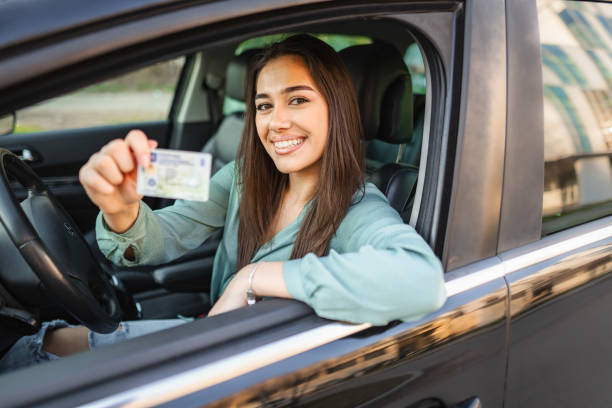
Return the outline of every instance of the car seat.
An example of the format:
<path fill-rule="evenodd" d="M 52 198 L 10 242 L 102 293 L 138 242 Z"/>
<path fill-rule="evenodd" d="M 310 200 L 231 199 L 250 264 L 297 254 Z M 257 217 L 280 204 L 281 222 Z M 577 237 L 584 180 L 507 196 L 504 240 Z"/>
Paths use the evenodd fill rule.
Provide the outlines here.
<path fill-rule="evenodd" d="M 377 43 L 373 44 L 353 46 L 339 52 L 346 65 L 355 85 L 363 124 L 366 147 L 366 178 L 377 186 L 387 197 L 390 203 L 400 214 L 405 222 L 409 219 L 417 181 L 418 167 L 403 161 L 407 155 L 405 147 L 413 141 L 413 100 L 411 76 L 398 50 L 389 44 Z M 415 156 L 414 152 L 409 153 Z"/>
<path fill-rule="evenodd" d="M 221 121 L 214 135 L 207 141 L 202 150 L 204 152 L 212 154 L 213 158 L 212 169 L 212 175 L 220 169 L 226 164 L 236 158 L 241 138 L 244 125 L 244 111 L 242 110 L 227 114 Z M 232 58 L 228 65 L 226 72 L 225 87 L 225 96 L 244 103 L 246 100 L 246 90 L 248 66 L 251 59 L 262 49 L 250 49 Z"/>

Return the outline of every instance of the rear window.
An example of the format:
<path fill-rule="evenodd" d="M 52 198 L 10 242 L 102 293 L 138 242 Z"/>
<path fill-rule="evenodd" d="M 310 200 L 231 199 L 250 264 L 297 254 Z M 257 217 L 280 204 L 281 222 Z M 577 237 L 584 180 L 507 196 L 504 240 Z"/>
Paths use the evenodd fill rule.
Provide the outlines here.
<path fill-rule="evenodd" d="M 544 109 L 544 137 L 545 175 L 543 205 L 543 235 L 548 234 L 612 214 L 612 4 L 586 2 L 550 0 L 539 0 L 538 7 L 542 62 Z"/>

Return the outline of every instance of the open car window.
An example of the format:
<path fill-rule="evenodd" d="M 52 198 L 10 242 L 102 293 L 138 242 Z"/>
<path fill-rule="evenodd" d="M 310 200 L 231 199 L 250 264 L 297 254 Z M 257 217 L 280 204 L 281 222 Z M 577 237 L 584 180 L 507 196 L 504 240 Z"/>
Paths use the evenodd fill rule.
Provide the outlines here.
<path fill-rule="evenodd" d="M 101 144 L 110 138 L 121 137 L 121 128 L 109 126 L 160 120 L 174 120 L 179 125 L 190 125 L 191 117 L 180 112 L 191 110 L 190 104 L 198 107 L 206 94 L 190 93 L 190 86 L 201 91 L 206 85 L 195 82 L 208 77 L 215 67 L 209 63 L 215 58 L 225 58 L 228 68 L 233 57 L 255 48 L 260 48 L 293 34 L 286 32 L 247 39 L 235 45 L 202 50 L 197 53 L 199 60 L 190 62 L 188 69 L 183 69 L 187 57 L 180 57 L 165 61 L 82 88 L 17 111 L 17 127 L 15 139 L 25 132 L 30 137 L 39 132 L 50 138 L 58 137 L 65 131 L 71 134 L 87 127 L 98 128 L 109 127 L 108 137 L 101 138 L 95 134 L 95 143 Z M 205 315 L 209 308 L 208 285 L 198 281 L 211 278 L 202 270 L 210 270 L 217 240 L 203 250 L 197 251 L 168 266 L 127 269 L 113 266 L 101 258 L 91 229 L 88 234 L 93 250 L 109 272 L 115 274 L 122 281 L 127 294 L 134 297 L 139 310 L 125 317 L 164 318 L 184 317 L 190 320 Z M 419 105 L 419 111 L 405 113 L 412 116 L 420 138 L 409 143 L 394 144 L 373 139 L 367 142 L 368 178 L 385 164 L 397 164 L 409 166 L 414 175 L 410 182 L 415 189 L 420 158 L 424 121 L 425 87 L 423 56 L 413 37 L 406 31 L 406 38 L 396 44 L 387 43 L 403 58 L 406 69 L 415 76 L 410 79 L 414 92 L 408 87 L 409 96 L 417 99 L 412 105 Z M 331 45 L 337 51 L 375 43 L 386 43 L 384 38 L 375 38 L 366 30 L 362 35 L 327 32 L 311 34 Z M 223 126 L 223 117 L 216 130 L 203 135 L 197 149 L 207 150 L 207 144 L 234 144 L 228 148 L 235 154 L 242 124 L 232 129 L 232 136 L 219 131 Z M 73 324 L 79 323 L 67 315 L 59 312 L 56 306 L 37 306 L 43 320 L 62 318 Z M 230 114 L 244 110 L 244 103 L 225 96 L 223 111 Z M 399 199 L 406 205 L 400 209 L 407 223 L 412 210 L 413 192 L 409 191 Z M 174 102 L 177 108 L 176 117 L 167 117 Z M 183 88 L 179 89 L 179 76 L 184 71 L 188 76 L 183 79 Z M 177 275 L 190 275 L 185 281 L 172 281 Z M 94 225 L 92 219 L 79 224 Z M 403 113 L 391 119 L 399 122 Z M 182 148 L 171 141 L 170 147 Z M 213 148 L 213 155 L 221 153 Z M 25 143 L 38 141 L 30 138 Z M 79 214 L 75 213 L 74 218 L 80 220 Z M 406 131 L 413 132 L 412 126 Z M 182 269 L 187 263 L 189 268 Z"/>
<path fill-rule="evenodd" d="M 205 362 L 212 364 L 218 356 L 215 352 L 207 353 L 203 350 L 244 340 L 243 333 L 251 333 L 254 343 L 263 346 L 270 340 L 280 341 L 306 330 L 316 329 L 330 322 L 315 318 L 307 308 L 294 302 L 265 302 L 253 309 L 233 312 L 205 323 L 202 319 L 184 326 L 155 334 L 150 337 L 121 345 L 113 345 L 106 350 L 50 363 L 47 367 L 61 367 L 68 371 L 72 364 L 92 364 L 100 359 L 107 361 L 99 370 L 82 379 L 82 387 L 101 378 L 112 381 L 115 370 L 120 369 L 120 362 L 125 353 L 135 353 L 133 364 L 147 367 L 148 363 L 143 350 L 147 344 L 154 344 L 159 353 L 176 340 L 174 333 L 180 332 L 190 346 L 169 353 L 168 358 L 184 364 L 181 369 L 192 368 Z M 446 80 L 439 69 L 434 77 L 425 69 L 423 47 L 427 48 L 432 56 L 439 52 L 432 44 L 417 45 L 416 27 L 396 21 L 383 21 L 376 19 L 369 21 L 347 19 L 337 34 L 332 31 L 333 25 L 313 24 L 315 34 L 339 51 L 353 46 L 381 43 L 391 45 L 402 58 L 411 76 L 411 91 L 417 99 L 412 103 L 421 110 L 414 112 L 414 128 L 420 132 L 420 138 L 407 143 L 394 144 L 375 140 L 369 142 L 369 161 L 373 172 L 386 164 L 405 166 L 412 170 L 414 189 L 419 178 L 422 182 L 427 154 L 422 142 L 428 140 L 428 130 L 441 134 L 441 110 L 431 113 L 426 109 L 427 91 L 441 85 L 437 80 Z M 195 122 L 187 112 L 196 102 L 191 99 L 190 89 L 203 89 L 210 69 L 216 74 L 220 71 L 208 64 L 212 61 L 228 61 L 251 47 L 259 47 L 279 35 L 286 36 L 287 32 L 267 36 L 255 35 L 246 41 L 243 35 L 233 42 L 226 40 L 222 43 L 189 48 L 197 57 L 192 60 L 179 56 L 148 68 L 154 71 L 162 66 L 164 82 L 150 81 L 154 86 L 148 84 L 149 74 L 139 71 L 111 81 L 92 84 L 82 90 L 72 91 L 64 98 L 76 98 L 91 94 L 112 94 L 118 89 L 141 94 L 146 99 L 134 102 L 134 106 L 157 105 L 157 97 L 171 104 L 175 97 L 177 112 L 170 112 L 170 105 L 165 104 L 149 116 L 117 118 L 113 117 L 111 121 L 66 124 L 52 129 L 58 132 L 67 129 L 131 122 L 138 119 L 145 121 L 167 118 L 171 123 L 170 129 L 166 129 L 165 147 L 185 148 L 179 141 Z M 145 308 L 144 315 L 153 316 L 159 311 L 168 314 L 196 318 L 207 310 L 208 304 L 197 313 L 185 304 L 192 302 L 205 304 L 208 300 L 207 294 L 202 295 L 200 286 L 186 296 L 185 285 L 173 292 L 166 287 L 159 287 L 155 269 L 148 269 L 149 278 L 142 274 L 135 277 L 135 271 L 123 271 L 128 282 L 127 292 L 135 290 L 140 305 Z M 25 133 L 50 130 L 25 121 L 46 105 L 62 105 L 61 97 L 17 111 L 17 117 L 23 117 L 19 130 Z M 197 124 L 198 130 L 205 129 L 199 141 L 187 147 L 192 150 L 200 150 L 215 137 L 218 128 L 207 122 Z M 409 192 L 404 199 L 402 216 L 407 224 L 413 211 L 412 203 L 420 204 L 416 194 Z M 225 116 L 238 111 L 244 106 L 225 99 L 221 106 Z M 196 269 L 210 261 L 213 255 L 209 252 L 204 257 L 185 259 Z M 185 83 L 178 85 L 178 77 L 171 76 L 183 70 L 182 63 L 187 64 Z M 438 117 L 435 127 L 427 125 L 428 117 Z M 188 351 L 200 356 L 189 362 Z M 160 302 L 154 301 L 160 293 L 168 297 Z M 200 330 L 210 330 L 210 338 L 205 333 L 195 334 Z M 47 376 L 54 368 L 41 368 Z M 102 120 L 104 115 L 94 115 L 93 120 Z M 379 31 L 385 24 L 389 25 L 388 31 Z M 226 350 L 220 354 L 226 358 L 231 353 Z M 144 85 L 138 85 L 138 80 L 145 78 Z M 35 139 L 27 139 L 29 144 L 36 143 Z M 420 189 L 431 188 L 421 184 Z M 436 67 L 436 63 L 431 62 L 430 67 Z M 100 106 L 101 114 L 106 110 Z M 139 364 L 134 361 L 143 358 Z"/>

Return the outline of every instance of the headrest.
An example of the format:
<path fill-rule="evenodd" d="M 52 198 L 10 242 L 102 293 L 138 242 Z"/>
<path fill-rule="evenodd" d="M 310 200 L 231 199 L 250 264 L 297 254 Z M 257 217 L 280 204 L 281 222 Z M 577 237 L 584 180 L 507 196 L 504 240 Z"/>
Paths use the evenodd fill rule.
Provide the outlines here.
<path fill-rule="evenodd" d="M 228 65 L 226 72 L 226 82 L 225 86 L 226 96 L 244 102 L 246 101 L 246 90 L 248 69 L 250 60 L 261 50 L 260 48 L 247 50 L 232 58 Z"/>
<path fill-rule="evenodd" d="M 380 43 L 376 44 L 360 45 L 346 48 L 339 53 L 348 69 L 354 83 L 357 94 L 366 140 L 376 139 L 395 144 L 407 143 L 412 139 L 413 123 L 413 100 L 411 79 L 410 74 L 397 49 L 388 44 Z"/>

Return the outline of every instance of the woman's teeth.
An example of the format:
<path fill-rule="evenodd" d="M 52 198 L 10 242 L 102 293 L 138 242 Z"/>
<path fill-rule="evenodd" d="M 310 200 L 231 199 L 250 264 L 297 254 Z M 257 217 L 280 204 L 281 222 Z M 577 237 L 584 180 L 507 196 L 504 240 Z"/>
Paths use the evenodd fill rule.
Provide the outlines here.
<path fill-rule="evenodd" d="M 302 143 L 304 139 L 293 139 L 291 140 L 287 140 L 276 142 L 274 144 L 275 148 L 286 148 L 294 146 Z"/>

